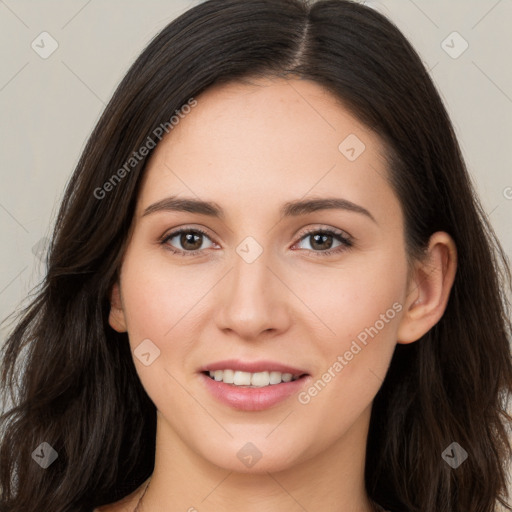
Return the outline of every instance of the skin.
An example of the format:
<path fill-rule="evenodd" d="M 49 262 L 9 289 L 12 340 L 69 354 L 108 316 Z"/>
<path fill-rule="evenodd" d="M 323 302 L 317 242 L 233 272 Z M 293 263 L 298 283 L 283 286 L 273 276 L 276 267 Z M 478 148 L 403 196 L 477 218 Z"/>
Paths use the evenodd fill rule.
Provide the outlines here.
<path fill-rule="evenodd" d="M 438 322 L 444 312 L 456 270 L 456 247 L 447 233 L 433 234 L 425 260 L 407 264 L 404 236 L 404 221 L 399 201 L 386 179 L 387 172 L 381 139 L 358 121 L 330 93 L 312 81 L 293 79 L 262 79 L 212 87 L 197 98 L 198 104 L 158 145 L 146 169 L 119 280 L 112 289 L 109 324 L 117 331 L 128 333 L 132 351 L 148 337 L 160 350 L 160 356 L 148 367 L 133 357 L 140 381 L 158 409 L 155 471 L 141 509 L 155 511 L 299 511 L 310 510 L 367 512 L 372 509 L 364 488 L 365 449 L 372 402 L 386 374 L 396 343 L 415 342 Z M 315 383 L 350 347 L 355 337 L 378 320 L 396 303 L 401 309 L 308 404 L 300 403 L 296 395 L 265 411 L 243 412 L 220 403 L 203 387 L 198 371 L 202 365 L 228 358 L 251 360 L 271 359 L 307 370 Z M 338 209 L 322 210 L 295 217 L 281 218 L 278 210 L 285 201 L 314 198 L 341 197 L 367 209 L 375 220 L 357 212 Z M 145 208 L 171 195 L 213 201 L 224 209 L 224 219 L 189 212 L 161 211 L 143 216 Z M 173 254 L 168 248 L 186 250 L 177 236 L 163 244 L 160 239 L 178 228 L 201 228 L 208 233 L 193 246 L 202 252 L 192 257 Z M 309 229 L 340 229 L 352 238 L 354 246 L 324 257 L 320 252 L 341 246 L 335 237 L 318 244 L 303 232 Z M 365 143 L 365 150 L 352 162 L 337 147 L 351 133 Z M 250 235 L 264 250 L 250 265 L 235 250 Z M 260 460 L 248 469 L 236 455 L 249 440 L 263 454 Z M 144 485 L 126 499 L 100 510 L 133 512 Z"/>

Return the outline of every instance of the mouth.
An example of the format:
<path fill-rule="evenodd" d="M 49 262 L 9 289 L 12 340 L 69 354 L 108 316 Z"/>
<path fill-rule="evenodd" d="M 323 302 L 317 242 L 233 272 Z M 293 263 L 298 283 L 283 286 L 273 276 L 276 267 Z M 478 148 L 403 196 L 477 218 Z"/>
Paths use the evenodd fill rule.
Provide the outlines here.
<path fill-rule="evenodd" d="M 218 402 L 233 409 L 244 412 L 255 412 L 273 408 L 281 403 L 291 399 L 295 395 L 312 383 L 312 376 L 308 373 L 298 369 L 273 363 L 243 363 L 230 361 L 218 363 L 201 369 L 198 374 L 205 390 Z"/>
<path fill-rule="evenodd" d="M 259 388 L 278 385 L 299 380 L 309 375 L 305 370 L 275 361 L 244 361 L 237 359 L 230 359 L 209 364 L 199 369 L 200 372 L 215 381 L 237 387 L 246 387 Z"/>
<path fill-rule="evenodd" d="M 238 370 L 228 369 L 208 370 L 201 372 L 211 379 L 234 387 L 251 388 L 260 388 L 269 386 L 273 386 L 298 380 L 310 375 L 306 373 L 301 373 L 283 372 L 275 370 L 256 372 L 249 372 Z"/>

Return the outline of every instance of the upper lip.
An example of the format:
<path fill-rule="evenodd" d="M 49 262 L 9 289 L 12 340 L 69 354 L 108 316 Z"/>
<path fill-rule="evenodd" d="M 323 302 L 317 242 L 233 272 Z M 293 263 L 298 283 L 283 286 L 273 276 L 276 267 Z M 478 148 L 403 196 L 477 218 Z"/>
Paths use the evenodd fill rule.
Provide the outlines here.
<path fill-rule="evenodd" d="M 199 370 L 202 372 L 230 369 L 236 371 L 242 371 L 251 373 L 255 373 L 267 371 L 277 371 L 283 373 L 289 373 L 295 376 L 300 376 L 308 373 L 305 370 L 287 365 L 277 362 L 268 360 L 254 361 L 246 361 L 232 359 L 215 362 L 204 366 Z"/>

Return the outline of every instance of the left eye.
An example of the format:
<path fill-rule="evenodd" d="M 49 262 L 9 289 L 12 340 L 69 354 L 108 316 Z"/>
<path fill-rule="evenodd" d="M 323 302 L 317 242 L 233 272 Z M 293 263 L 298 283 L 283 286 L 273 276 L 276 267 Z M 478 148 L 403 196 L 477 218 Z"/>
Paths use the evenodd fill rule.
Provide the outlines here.
<path fill-rule="evenodd" d="M 331 230 L 325 229 L 323 230 L 319 230 L 311 231 L 303 235 L 299 244 L 305 241 L 309 241 L 310 248 L 306 247 L 305 249 L 318 253 L 328 254 L 335 251 L 352 246 L 350 239 L 345 236 L 340 232 L 338 232 Z M 336 243 L 337 241 L 339 245 L 332 245 Z"/>

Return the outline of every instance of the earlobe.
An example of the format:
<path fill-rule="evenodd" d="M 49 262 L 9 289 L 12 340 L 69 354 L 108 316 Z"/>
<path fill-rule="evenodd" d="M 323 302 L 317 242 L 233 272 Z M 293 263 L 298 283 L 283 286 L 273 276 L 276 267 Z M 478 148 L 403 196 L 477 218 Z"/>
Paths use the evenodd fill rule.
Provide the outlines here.
<path fill-rule="evenodd" d="M 398 343 L 406 344 L 416 341 L 429 331 L 441 318 L 444 314 L 455 277 L 457 264 L 457 253 L 455 244 L 452 238 L 446 232 L 436 232 L 430 238 L 429 245 L 425 259 L 417 263 L 414 274 L 411 280 L 405 303 L 404 312 L 398 331 Z"/>
<path fill-rule="evenodd" d="M 125 317 L 120 294 L 120 290 L 119 283 L 115 282 L 111 289 L 110 300 L 111 306 L 109 316 L 109 323 L 112 328 L 118 332 L 127 332 Z"/>

